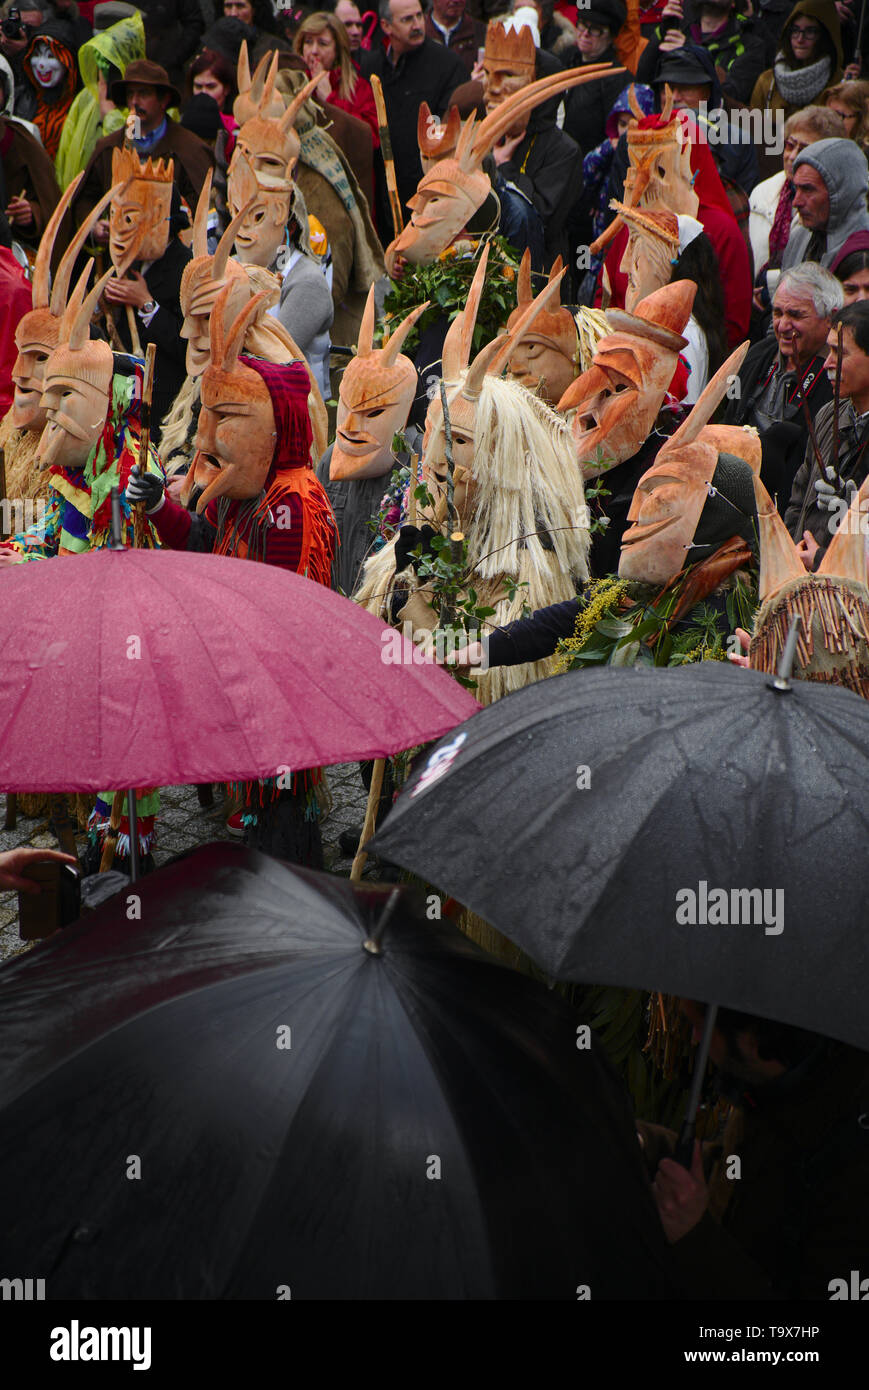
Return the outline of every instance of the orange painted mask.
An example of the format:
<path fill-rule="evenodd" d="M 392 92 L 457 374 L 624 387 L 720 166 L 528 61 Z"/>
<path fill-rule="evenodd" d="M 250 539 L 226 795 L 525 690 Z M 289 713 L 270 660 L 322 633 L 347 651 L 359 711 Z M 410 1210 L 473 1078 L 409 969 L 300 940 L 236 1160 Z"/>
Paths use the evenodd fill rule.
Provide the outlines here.
<path fill-rule="evenodd" d="M 36 457 L 39 468 L 55 466 L 71 471 L 84 467 L 104 428 L 111 397 L 114 356 L 106 341 L 89 339 L 91 318 L 103 289 L 115 271 L 109 270 L 86 297 L 84 293 L 93 265 L 90 261 L 72 295 L 60 327 L 60 342 L 45 363 L 42 405 L 46 418 Z"/>

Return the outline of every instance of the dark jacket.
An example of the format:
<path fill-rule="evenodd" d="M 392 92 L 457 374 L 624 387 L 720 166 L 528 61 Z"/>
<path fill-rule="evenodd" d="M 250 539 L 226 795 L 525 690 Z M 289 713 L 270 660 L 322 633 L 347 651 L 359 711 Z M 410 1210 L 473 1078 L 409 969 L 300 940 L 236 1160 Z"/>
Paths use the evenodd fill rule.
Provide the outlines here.
<path fill-rule="evenodd" d="M 808 442 L 804 461 L 796 475 L 785 517 L 785 525 L 793 539 L 799 542 L 807 529 L 820 546 L 817 564 L 830 543 L 840 515 L 817 506 L 814 484 L 821 476 L 813 446 Z M 859 487 L 869 472 L 869 422 L 864 421 L 856 433 L 850 423 L 851 408 L 849 400 L 842 400 L 839 411 L 839 434 L 838 469 L 843 480 L 851 480 Z M 820 454 L 827 465 L 833 454 L 833 405 L 831 401 L 818 411 L 815 423 L 815 437 Z"/>
<path fill-rule="evenodd" d="M 362 566 L 375 539 L 375 531 L 369 523 L 380 512 L 380 505 L 389 487 L 390 473 L 376 478 L 331 480 L 330 475 L 331 460 L 334 444 L 330 444 L 315 470 L 334 512 L 340 540 L 333 559 L 331 578 L 331 588 L 350 597 L 357 587 Z M 395 464 L 407 463 L 410 455 L 398 455 Z"/>
<path fill-rule="evenodd" d="M 186 61 L 196 53 L 198 41 L 205 27 L 198 0 L 137 0 L 137 6 L 143 14 L 146 37 L 146 55 L 148 59 L 163 66 L 176 84 L 180 81 Z"/>
<path fill-rule="evenodd" d="M 153 158 L 173 158 L 175 162 L 174 179 L 180 193 L 194 213 L 202 186 L 209 170 L 214 167 L 214 154 L 199 137 L 167 118 L 167 132 L 150 153 Z M 98 141 L 85 171 L 79 194 L 72 206 L 77 225 L 86 218 L 111 186 L 112 151 L 123 146 L 125 133 L 122 128 Z"/>
<path fill-rule="evenodd" d="M 34 226 L 27 229 L 11 228 L 14 236 L 33 245 L 37 244 L 47 222 L 61 197 L 52 162 L 41 143 L 19 124 L 0 117 L 0 158 L 5 188 L 5 208 L 11 198 L 24 192 L 33 212 Z M 63 225 L 56 241 L 55 261 L 69 240 Z"/>
<path fill-rule="evenodd" d="M 607 117 L 623 89 L 630 79 L 629 74 L 621 73 L 611 77 L 607 76 L 573 89 L 565 95 L 565 112 L 563 131 L 575 141 L 583 153 L 587 153 L 601 143 L 606 133 L 605 129 Z M 610 47 L 595 62 L 609 62 L 616 66 L 620 64 L 614 48 Z"/>
<path fill-rule="evenodd" d="M 441 31 L 434 22 L 431 12 L 426 16 L 425 27 L 427 38 L 448 48 L 463 62 L 468 78 L 476 64 L 479 49 L 485 47 L 486 29 L 485 24 L 465 13 L 456 29 L 450 32 L 448 45 Z"/>
<path fill-rule="evenodd" d="M 417 121 L 420 104 L 424 99 L 433 113 L 444 116 L 454 89 L 468 77 L 463 62 L 454 52 L 428 38 L 419 48 L 406 51 L 394 66 L 383 48 L 363 55 L 362 70 L 367 78 L 376 73 L 381 79 L 392 142 L 399 196 L 404 206 L 414 194 L 422 173 L 417 137 Z M 392 226 L 388 211 L 381 221 L 381 229 Z M 381 172 L 384 164 L 379 153 L 375 160 Z"/>
<path fill-rule="evenodd" d="M 829 1301 L 833 1279 L 849 1282 L 852 1269 L 866 1276 L 866 1251 L 869 1244 L 869 1129 L 864 1127 L 869 1105 L 869 1059 L 865 1053 L 839 1044 L 822 1044 L 819 1054 L 764 1086 L 742 1088 L 729 1114 L 720 1143 L 704 1146 L 705 1159 L 713 1164 L 709 1179 L 710 1204 L 702 1220 L 671 1248 L 694 1298 L 723 1300 L 776 1298 Z M 639 1121 L 649 1173 L 653 1176 L 661 1157 L 671 1156 L 674 1134 Z M 727 1179 L 728 1155 L 740 1158 L 740 1179 Z"/>
<path fill-rule="evenodd" d="M 147 327 L 135 311 L 137 330 L 143 352 L 152 341 L 156 347 L 152 416 L 152 439 L 159 444 L 160 424 L 186 379 L 186 340 L 180 337 L 184 317 L 180 304 L 180 286 L 183 272 L 193 253 L 175 237 L 170 239 L 166 252 L 143 273 L 151 295 L 159 307 Z M 117 306 L 115 316 L 116 327 L 127 352 L 133 348 L 125 306 Z"/>
<path fill-rule="evenodd" d="M 791 429 L 767 440 L 770 430 L 761 431 L 764 454 L 760 478 L 773 498 L 779 501 L 779 509 L 783 514 L 789 500 L 796 473 L 804 456 L 809 437 L 797 384 L 784 394 L 779 422 L 789 425 Z M 750 348 L 739 372 L 739 396 L 727 401 L 724 423 L 737 426 L 744 425 L 759 427 L 755 412 L 755 406 L 766 388 L 778 359 L 778 342 L 772 333 Z M 802 374 L 802 386 L 812 422 L 820 409 L 832 399 L 832 388 L 823 367 L 826 354 L 819 354 L 812 359 Z"/>
<path fill-rule="evenodd" d="M 726 75 L 722 83 L 725 98 L 742 106 L 749 103 L 755 83 L 767 66 L 766 55 L 766 37 L 753 20 L 733 9 L 722 33 L 704 37 L 699 32 L 699 3 L 687 1 L 682 22 L 678 26 L 670 16 L 661 22 L 639 59 L 636 76 L 638 82 L 651 84 L 660 59 L 660 42 L 668 28 L 682 28 L 688 43 L 700 45 L 709 53 L 717 67 L 723 70 Z"/>

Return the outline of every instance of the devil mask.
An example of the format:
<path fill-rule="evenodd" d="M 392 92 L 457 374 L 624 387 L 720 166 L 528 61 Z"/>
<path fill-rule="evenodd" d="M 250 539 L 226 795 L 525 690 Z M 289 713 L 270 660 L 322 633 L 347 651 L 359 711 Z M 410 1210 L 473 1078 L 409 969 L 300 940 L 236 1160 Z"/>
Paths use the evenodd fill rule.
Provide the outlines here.
<path fill-rule="evenodd" d="M 23 316 L 15 329 L 15 342 L 19 351 L 11 374 L 15 389 L 12 408 L 12 421 L 17 428 L 40 433 L 47 422 L 41 400 L 44 384 L 44 368 L 49 356 L 60 341 L 60 323 L 66 308 L 72 271 L 93 224 L 120 190 L 119 185 L 111 188 L 76 234 L 60 262 L 50 290 L 50 266 L 58 229 L 83 179 L 83 172 L 73 180 L 65 191 L 46 227 L 37 252 L 32 285 L 32 310 Z"/>
<path fill-rule="evenodd" d="M 392 438 L 404 429 L 417 387 L 417 373 L 411 361 L 399 351 L 412 327 L 428 305 L 420 305 L 407 316 L 379 350 L 373 348 L 374 307 L 374 288 L 372 284 L 361 324 L 357 353 L 344 373 L 339 391 L 336 436 L 329 475 L 334 479 L 379 477 L 387 473 L 393 465 Z"/>
<path fill-rule="evenodd" d="M 37 453 L 37 463 L 42 468 L 53 466 L 70 471 L 84 467 L 104 428 L 110 402 L 114 360 L 113 353 L 105 341 L 89 339 L 90 322 L 103 288 L 114 272 L 110 269 L 85 298 L 84 293 L 92 268 L 92 262 L 87 266 L 71 299 L 60 328 L 61 342 L 45 363 L 42 405 L 46 418 Z"/>
<path fill-rule="evenodd" d="M 203 488 L 196 510 L 201 513 L 215 497 L 241 499 L 257 497 L 263 490 L 275 452 L 276 431 L 273 406 L 267 386 L 259 374 L 239 361 L 238 356 L 247 329 L 258 313 L 262 295 L 254 295 L 225 332 L 225 309 L 233 288 L 231 283 L 220 292 L 211 321 L 211 361 L 201 380 L 201 407 L 196 442 L 197 450 L 190 473 L 190 487 Z"/>
<path fill-rule="evenodd" d="M 559 411 L 573 410 L 572 431 L 585 478 L 596 476 L 631 458 L 651 433 L 686 340 L 681 335 L 691 313 L 696 287 L 693 281 L 678 281 L 655 292 L 640 303 L 634 316 L 618 309 L 607 311 L 607 319 L 613 331 L 601 338 L 595 350 L 592 367 L 575 380 L 558 404 Z"/>
<path fill-rule="evenodd" d="M 559 306 L 537 316 L 531 328 L 515 343 L 507 364 L 507 375 L 538 395 L 554 408 L 575 379 L 578 367 L 578 341 L 576 321 L 568 309 Z M 517 307 L 508 318 L 507 331 L 512 331 L 532 299 L 530 251 L 526 249 L 522 258 L 517 283 Z M 550 280 L 558 276 L 562 268 L 560 256 L 555 262 L 550 273 Z"/>
<path fill-rule="evenodd" d="M 582 70 L 563 71 L 529 83 L 500 102 L 478 126 L 475 112 L 468 117 L 457 136 L 455 119 L 451 112 L 445 128 L 434 130 L 428 106 L 421 105 L 418 120 L 418 142 L 425 172 L 409 202 L 411 221 L 385 251 L 387 271 L 391 273 L 397 255 L 414 264 L 430 264 L 452 243 L 491 193 L 491 183 L 481 165 L 495 143 L 517 123 L 523 121 L 538 104 L 567 89 L 623 70 L 605 65 L 589 65 Z"/>
<path fill-rule="evenodd" d="M 112 200 L 109 223 L 109 249 L 112 263 L 122 276 L 134 261 L 151 262 L 161 259 L 167 249 L 169 238 L 169 222 L 175 162 L 149 159 L 143 162 L 134 149 L 115 148 L 112 153 L 112 183 L 124 185 L 121 192 Z"/>

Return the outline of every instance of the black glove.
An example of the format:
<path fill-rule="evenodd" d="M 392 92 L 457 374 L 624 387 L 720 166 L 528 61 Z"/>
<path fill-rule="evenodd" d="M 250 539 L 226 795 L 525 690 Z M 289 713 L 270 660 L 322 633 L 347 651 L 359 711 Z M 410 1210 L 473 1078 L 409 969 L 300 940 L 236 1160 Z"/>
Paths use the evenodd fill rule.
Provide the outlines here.
<path fill-rule="evenodd" d="M 132 467 L 126 490 L 127 500 L 132 504 L 144 503 L 146 513 L 150 514 L 159 509 L 164 499 L 164 484 L 161 478 L 156 474 L 149 472 L 142 473 L 138 465 Z"/>
<path fill-rule="evenodd" d="M 430 525 L 424 525 L 421 529 L 411 525 L 405 525 L 400 528 L 395 546 L 396 573 L 400 573 L 410 564 L 418 572 L 421 557 L 411 557 L 411 552 L 419 548 L 424 556 L 434 560 L 437 553 L 432 547 L 431 542 L 437 533 Z"/>

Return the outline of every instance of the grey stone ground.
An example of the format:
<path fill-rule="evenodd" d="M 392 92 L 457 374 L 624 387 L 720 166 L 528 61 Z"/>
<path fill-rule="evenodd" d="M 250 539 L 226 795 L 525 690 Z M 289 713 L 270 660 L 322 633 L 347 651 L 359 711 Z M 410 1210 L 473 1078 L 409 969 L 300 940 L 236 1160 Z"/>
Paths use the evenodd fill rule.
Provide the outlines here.
<path fill-rule="evenodd" d="M 195 787 L 181 786 L 161 789 L 162 809 L 157 823 L 158 841 L 154 856 L 158 866 L 180 853 L 213 840 L 228 839 L 220 787 L 215 787 L 215 806 L 207 811 L 199 806 Z M 343 857 L 337 839 L 344 829 L 359 829 L 363 820 L 366 798 L 357 763 L 330 767 L 326 772 L 333 806 L 321 825 L 327 869 L 339 874 L 349 875 L 352 859 Z M 0 852 L 22 846 L 57 848 L 57 842 L 45 818 L 24 818 L 19 814 L 15 830 L 0 830 Z M 0 961 L 8 958 L 29 947 L 20 941 L 18 931 L 18 902 L 16 893 L 0 893 Z M 86 834 L 76 837 L 80 852 L 86 844 Z M 376 870 L 369 863 L 364 875 L 369 878 Z M 0 797 L 0 816 L 5 813 L 5 798 Z"/>

